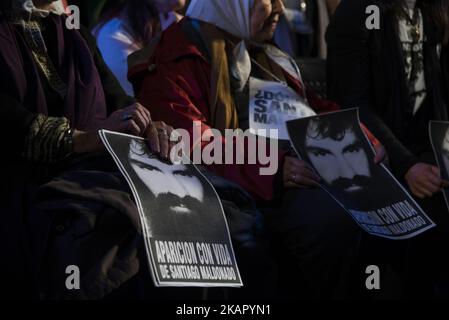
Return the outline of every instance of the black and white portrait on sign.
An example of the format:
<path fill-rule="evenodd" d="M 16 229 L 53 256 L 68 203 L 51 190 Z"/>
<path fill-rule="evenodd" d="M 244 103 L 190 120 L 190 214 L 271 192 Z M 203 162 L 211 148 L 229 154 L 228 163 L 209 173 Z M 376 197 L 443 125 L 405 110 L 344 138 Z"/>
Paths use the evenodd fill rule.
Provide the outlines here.
<path fill-rule="evenodd" d="M 192 169 L 183 164 L 177 165 L 173 165 L 160 159 L 146 147 L 144 140 L 130 140 L 128 155 L 129 163 L 132 170 L 129 172 L 130 176 L 136 175 L 132 180 L 137 180 L 136 185 L 143 184 L 148 191 L 144 201 L 152 203 L 147 205 L 143 204 L 144 207 L 152 207 L 152 216 L 158 216 L 158 219 L 154 219 L 148 226 L 153 236 L 164 236 L 172 234 L 175 229 L 177 235 L 202 234 L 207 235 L 211 230 L 212 234 L 217 234 L 217 230 L 208 225 L 207 218 L 207 207 L 205 203 L 204 187 L 200 180 L 192 171 Z M 196 219 L 202 216 L 204 216 L 204 219 Z M 223 235 L 226 230 L 222 229 Z"/>
<path fill-rule="evenodd" d="M 194 165 L 187 162 L 183 164 L 173 164 L 168 161 L 160 159 L 157 154 L 151 151 L 144 139 L 106 131 L 101 131 L 102 139 L 130 185 L 140 214 L 150 260 L 157 278 L 156 285 L 174 285 L 237 286 L 241 284 L 227 225 L 220 201 L 213 187 Z"/>
<path fill-rule="evenodd" d="M 441 177 L 445 180 L 449 181 L 449 122 L 433 121 L 429 123 L 429 132 L 430 138 L 434 153 L 436 159 L 441 172 Z M 449 210 L 449 191 L 447 187 L 443 191 L 446 202 Z"/>
<path fill-rule="evenodd" d="M 410 237 L 434 225 L 400 184 L 395 179 L 383 164 L 374 163 L 375 154 L 359 123 L 357 109 L 352 109 L 303 119 L 295 120 L 288 123 L 289 134 L 295 149 L 303 160 L 307 162 L 312 166 L 322 179 L 321 186 L 339 202 L 355 219 L 366 230 L 373 234 L 386 237 L 399 238 Z"/>

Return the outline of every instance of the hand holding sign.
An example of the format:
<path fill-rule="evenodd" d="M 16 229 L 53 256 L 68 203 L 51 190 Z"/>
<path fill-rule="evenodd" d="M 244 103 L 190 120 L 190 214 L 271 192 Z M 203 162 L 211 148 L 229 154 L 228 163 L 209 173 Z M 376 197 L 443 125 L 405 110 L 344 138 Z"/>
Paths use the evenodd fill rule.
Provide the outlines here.
<path fill-rule="evenodd" d="M 283 180 L 285 188 L 310 188 L 319 187 L 319 182 L 321 178 L 317 175 L 311 166 L 307 163 L 297 158 L 290 157 L 286 157 L 283 170 Z"/>
<path fill-rule="evenodd" d="M 411 168 L 405 175 L 405 179 L 410 189 L 415 196 L 421 199 L 428 197 L 432 197 L 436 193 L 440 192 L 442 187 L 449 187 L 449 182 L 441 179 L 440 171 L 438 167 L 433 166 L 423 163 L 418 163 Z"/>

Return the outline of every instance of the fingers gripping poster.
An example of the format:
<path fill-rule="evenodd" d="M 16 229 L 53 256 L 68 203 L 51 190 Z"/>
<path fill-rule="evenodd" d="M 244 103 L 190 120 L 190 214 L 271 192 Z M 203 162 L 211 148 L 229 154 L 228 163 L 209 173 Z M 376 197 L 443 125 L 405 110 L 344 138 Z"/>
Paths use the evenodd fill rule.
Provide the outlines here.
<path fill-rule="evenodd" d="M 434 153 L 435 158 L 437 161 L 438 167 L 440 168 L 441 176 L 444 180 L 449 181 L 449 122 L 435 121 L 431 121 L 429 125 L 429 131 L 430 139 Z M 444 197 L 449 210 L 449 188 L 445 187 L 443 190 Z"/>

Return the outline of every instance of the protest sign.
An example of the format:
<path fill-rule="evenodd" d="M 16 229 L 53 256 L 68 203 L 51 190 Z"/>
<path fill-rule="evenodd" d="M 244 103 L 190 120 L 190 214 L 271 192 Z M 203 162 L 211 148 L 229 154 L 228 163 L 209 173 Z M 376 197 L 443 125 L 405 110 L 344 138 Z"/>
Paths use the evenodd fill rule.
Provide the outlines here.
<path fill-rule="evenodd" d="M 391 239 L 405 239 L 413 237 L 435 226 L 431 220 L 390 172 L 384 164 L 374 164 L 375 152 L 360 126 L 357 108 L 291 121 L 287 124 L 290 137 L 293 145 L 300 158 L 310 164 L 323 180 L 319 184 L 345 209 L 360 226 L 370 234 Z"/>
<path fill-rule="evenodd" d="M 197 168 L 187 160 L 175 165 L 161 159 L 149 149 L 144 139 L 123 134 L 102 130 L 99 135 L 130 186 L 140 215 L 144 239 L 153 280 L 156 286 L 198 286 L 209 287 L 213 286 L 228 287 L 242 286 L 242 284 L 221 202 L 213 187 Z"/>

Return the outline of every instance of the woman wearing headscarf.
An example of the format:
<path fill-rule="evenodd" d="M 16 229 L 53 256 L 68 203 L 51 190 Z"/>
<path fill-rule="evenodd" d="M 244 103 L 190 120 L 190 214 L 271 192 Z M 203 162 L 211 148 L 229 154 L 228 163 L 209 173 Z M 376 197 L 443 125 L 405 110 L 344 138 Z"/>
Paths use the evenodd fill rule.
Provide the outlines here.
<path fill-rule="evenodd" d="M 141 49 L 149 44 L 154 37 L 162 30 L 166 29 L 173 23 L 179 21 L 182 17 L 177 11 L 181 10 L 184 6 L 186 0 L 173 0 L 169 1 L 155 0 L 127 0 L 105 15 L 104 19 L 95 28 L 93 32 L 97 39 L 97 43 L 105 62 L 119 81 L 121 85 L 128 95 L 134 96 L 133 89 L 127 78 L 128 65 L 127 64 L 127 59 L 130 54 Z"/>
<path fill-rule="evenodd" d="M 421 250 L 415 247 L 412 251 L 418 257 L 408 265 L 417 267 L 412 277 L 423 281 L 436 276 L 437 265 L 443 277 L 447 279 L 447 266 L 440 261 L 441 253 L 433 244 L 437 242 L 448 245 L 449 216 L 441 190 L 447 186 L 447 182 L 442 179 L 434 158 L 430 142 L 428 126 L 430 120 L 449 121 L 449 68 L 447 62 L 447 48 L 449 41 L 449 2 L 445 0 L 393 0 L 359 1 L 343 0 L 336 12 L 330 24 L 327 35 L 328 49 L 329 95 L 344 106 L 359 106 L 361 118 L 384 144 L 388 152 L 393 173 L 403 182 L 438 226 L 419 241 Z M 370 5 L 373 10 L 371 16 L 365 13 Z M 424 293 L 433 290 L 427 281 L 428 290 L 420 290 Z M 375 22 L 375 28 L 368 28 L 370 22 Z M 419 287 L 414 279 L 414 289 Z M 417 262 L 422 261 L 425 266 Z"/>
<path fill-rule="evenodd" d="M 305 87 L 294 61 L 287 55 L 271 44 L 271 39 L 284 8 L 281 0 L 193 0 L 188 9 L 186 18 L 168 28 L 163 34 L 158 44 L 149 50 L 137 53 L 130 57 L 129 79 L 133 82 L 136 94 L 140 102 L 152 111 L 154 116 L 176 127 L 185 129 L 193 136 L 192 122 L 201 121 L 201 133 L 213 128 L 222 132 L 227 129 L 249 129 L 249 77 L 272 81 L 281 81 L 303 98 L 316 113 L 338 110 L 338 105 L 320 98 Z M 273 227 L 282 244 L 295 260 L 295 270 L 302 270 L 309 285 L 310 294 L 320 296 L 333 296 L 340 284 L 346 281 L 350 266 L 356 254 L 360 232 L 343 210 L 323 191 L 317 187 L 318 177 L 306 164 L 295 157 L 287 156 L 287 148 L 278 153 L 280 168 L 276 175 L 260 175 L 259 170 L 263 166 L 259 163 L 251 164 L 214 165 L 208 166 L 212 171 L 237 183 L 253 195 L 261 206 L 274 206 L 275 194 L 282 195 L 282 210 L 277 206 L 273 215 Z M 224 139 L 220 142 L 225 145 Z"/>
<path fill-rule="evenodd" d="M 13 0 L 0 2 L 0 113 L 3 122 L 0 131 L 1 144 L 5 152 L 1 183 L 1 203 L 2 223 L 0 228 L 2 260 L 0 273 L 9 275 L 3 283 L 6 289 L 2 291 L 11 297 L 28 295 L 31 291 L 30 286 L 37 285 L 32 273 L 41 267 L 49 234 L 54 234 L 53 218 L 61 214 L 74 214 L 76 208 L 84 213 L 93 208 L 89 204 L 104 204 L 104 208 L 113 208 L 111 194 L 122 195 L 120 202 L 130 216 L 122 215 L 124 221 L 128 221 L 128 231 L 132 229 L 131 221 L 136 221 L 137 213 L 125 183 L 107 172 L 94 155 L 103 150 L 97 130 L 106 129 L 147 137 L 156 151 L 166 152 L 167 139 L 159 133 L 170 129 L 166 124 L 153 122 L 148 111 L 125 94 L 102 60 L 96 49 L 95 42 L 85 29 L 75 30 L 66 27 L 66 17 L 57 1 L 41 0 Z M 43 198 L 56 200 L 49 201 L 46 213 L 35 217 L 32 204 L 37 196 L 36 191 L 49 182 L 55 184 L 55 176 L 61 185 L 66 183 L 67 189 L 57 188 Z M 104 187 L 103 198 L 87 201 L 89 191 Z M 60 177 L 67 172 L 71 172 L 72 181 Z M 61 200 L 72 191 L 72 202 Z M 105 275 L 92 272 L 91 281 Z M 111 255 L 109 262 L 112 267 L 116 261 Z M 102 295 L 113 287 L 103 288 Z M 64 212 L 72 204 L 73 211 Z M 84 175 L 78 174 L 79 170 L 85 170 Z M 93 167 L 97 175 L 90 174 Z M 112 172 L 115 166 L 110 166 Z"/>

